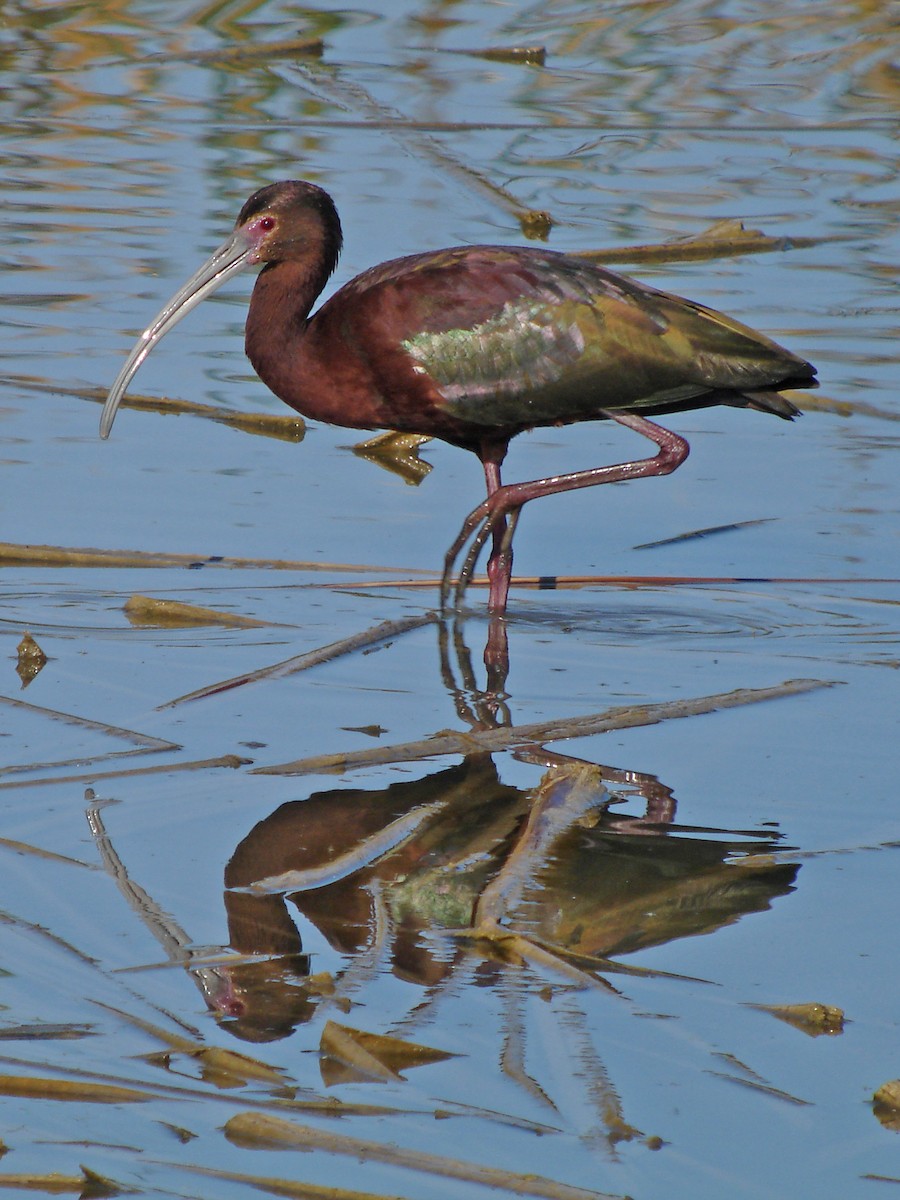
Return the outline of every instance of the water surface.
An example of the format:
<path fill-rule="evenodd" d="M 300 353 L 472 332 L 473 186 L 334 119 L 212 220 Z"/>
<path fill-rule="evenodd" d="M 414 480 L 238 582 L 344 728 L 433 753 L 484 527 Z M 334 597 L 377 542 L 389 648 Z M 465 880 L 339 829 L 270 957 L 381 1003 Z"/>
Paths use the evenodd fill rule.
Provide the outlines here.
<path fill-rule="evenodd" d="M 897 8 L 881 3 L 751 5 L 720 3 L 393 4 L 388 11 L 269 3 L 197 6 L 173 20 L 171 5 L 14 5 L 2 34 L 5 268 L 2 418 L 5 540 L 20 545 L 184 554 L 191 566 L 7 564 L 2 577 L 6 661 L 0 886 L 2 1075 L 37 1079 L 38 1094 L 4 1099 L 0 1174 L 79 1174 L 80 1164 L 145 1194 L 248 1195 L 247 1176 L 421 1199 L 498 1194 L 420 1161 L 362 1163 L 327 1140 L 335 1133 L 506 1171 L 613 1196 L 865 1197 L 899 1184 L 898 1133 L 873 1115 L 872 1092 L 897 1075 L 897 575 Z M 730 312 L 815 361 L 823 385 L 793 425 L 727 409 L 672 417 L 693 452 L 676 476 L 550 499 L 525 512 L 517 539 L 517 575 L 657 578 L 656 584 L 513 589 L 508 622 L 510 670 L 503 704 L 484 699 L 485 592 L 475 588 L 455 629 L 431 621 L 442 553 L 483 488 L 475 458 L 435 443 L 420 452 L 432 469 L 417 488 L 349 452 L 358 435 L 316 424 L 284 441 L 199 417 L 122 408 L 109 444 L 97 439 L 98 404 L 137 332 L 229 229 L 244 198 L 265 181 L 307 177 L 334 193 L 347 239 L 333 287 L 378 260 L 458 242 L 521 244 L 528 212 L 549 212 L 551 249 L 617 248 L 698 234 L 724 218 L 812 247 L 627 268 L 643 279 Z M 142 369 L 135 391 L 241 412 L 284 413 L 242 357 L 241 330 L 251 280 L 242 278 L 192 315 Z M 596 424 L 520 437 L 505 468 L 510 480 L 618 461 L 638 448 L 627 431 Z M 407 623 L 325 663 L 172 706 L 183 695 L 379 627 Z M 122 607 L 134 593 L 166 597 L 265 622 L 253 627 L 132 623 Z M 543 755 L 512 739 L 491 754 L 476 735 L 425 757 L 408 743 L 500 725 L 557 724 Z M 411 1066 L 408 1050 L 379 1071 L 334 1025 L 442 1050 L 452 1056 Z M 845 1011 L 845 1029 L 814 1036 L 756 1006 L 816 1002 Z M 313 1127 L 314 1152 L 272 1148 L 242 1113 Z M 54 1079 L 145 1089 L 141 1103 L 54 1099 Z M 25 629 L 49 658 L 24 691 L 14 666 Z M 481 57 L 496 47 L 544 47 L 545 64 Z M 323 570 L 217 565 L 214 557 L 316 564 Z M 542 803 L 560 828 L 543 843 L 530 818 Z M 344 1104 L 342 1119 L 287 1100 Z M 560 764 L 562 754 L 604 768 L 599 774 Z M 772 696 L 791 679 L 828 683 Z M 350 756 L 348 769 L 326 771 L 328 755 Z M 300 760 L 293 774 L 256 773 Z"/>

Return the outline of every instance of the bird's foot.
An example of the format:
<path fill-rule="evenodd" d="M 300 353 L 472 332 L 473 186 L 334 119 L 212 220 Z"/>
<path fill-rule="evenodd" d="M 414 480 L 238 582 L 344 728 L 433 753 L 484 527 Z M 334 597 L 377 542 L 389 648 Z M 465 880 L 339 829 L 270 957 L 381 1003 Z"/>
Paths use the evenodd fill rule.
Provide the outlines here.
<path fill-rule="evenodd" d="M 490 537 L 494 542 L 487 569 L 489 587 L 488 608 L 492 615 L 502 615 L 506 610 L 512 567 L 512 543 L 521 505 L 513 488 L 501 487 L 469 514 L 446 555 L 439 596 L 440 610 L 443 614 L 449 608 L 451 589 L 453 593 L 453 607 L 458 609 L 462 605 L 466 589 L 471 581 L 480 552 Z M 454 584 L 452 570 L 470 537 L 471 541 Z"/>

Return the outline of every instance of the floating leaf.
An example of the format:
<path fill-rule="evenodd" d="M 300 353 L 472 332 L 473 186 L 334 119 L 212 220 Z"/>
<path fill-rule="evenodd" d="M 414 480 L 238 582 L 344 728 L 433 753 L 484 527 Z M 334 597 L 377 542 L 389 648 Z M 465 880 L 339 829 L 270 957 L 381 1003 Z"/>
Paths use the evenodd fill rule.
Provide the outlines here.
<path fill-rule="evenodd" d="M 220 1087 L 233 1087 L 242 1086 L 250 1080 L 266 1082 L 282 1086 L 285 1082 L 285 1076 L 283 1071 L 262 1061 L 232 1050 L 218 1047 L 204 1047 L 193 1052 L 193 1056 L 201 1063 L 203 1079 Z"/>
<path fill-rule="evenodd" d="M 336 989 L 335 981 L 333 975 L 329 972 L 325 971 L 308 976 L 304 981 L 304 986 L 306 991 L 314 995 L 324 996 L 329 997 L 334 996 Z"/>
<path fill-rule="evenodd" d="M 168 1068 L 174 1052 L 193 1058 L 201 1064 L 204 1080 L 221 1087 L 232 1087 L 243 1086 L 249 1079 L 281 1085 L 285 1082 L 284 1072 L 263 1061 L 231 1049 L 205 1045 L 200 1041 L 186 1037 L 181 1033 L 170 1031 L 125 1011 L 100 1002 L 94 1002 L 105 1010 L 111 1012 L 164 1043 L 170 1049 L 142 1056 L 144 1060 Z"/>
<path fill-rule="evenodd" d="M 362 1044 L 357 1031 L 328 1021 L 323 1030 L 320 1041 L 320 1069 L 323 1081 L 327 1087 L 350 1082 L 383 1082 L 400 1080 L 403 1076 L 383 1062 L 379 1056 Z"/>
<path fill-rule="evenodd" d="M 419 458 L 418 451 L 420 446 L 431 440 L 427 435 L 389 431 L 356 444 L 352 448 L 353 453 L 398 476 L 411 486 L 418 486 L 432 470 L 431 464 Z"/>
<path fill-rule="evenodd" d="M 195 1139 L 198 1135 L 189 1129 L 167 1122 L 158 1122 L 162 1127 L 174 1135 L 180 1143 L 186 1144 Z"/>
<path fill-rule="evenodd" d="M 833 1036 L 843 1033 L 844 1013 L 840 1008 L 815 1002 L 786 1005 L 752 1005 L 752 1007 L 768 1012 L 812 1037 L 816 1037 L 824 1034 Z"/>
<path fill-rule="evenodd" d="M 554 223 L 553 219 L 548 212 L 540 210 L 527 210 L 519 214 L 519 222 L 523 235 L 530 240 L 546 240 Z"/>
<path fill-rule="evenodd" d="M 390 1036 L 357 1030 L 328 1020 L 323 1030 L 320 1043 L 320 1064 L 323 1080 L 327 1086 L 354 1080 L 391 1080 L 402 1079 L 401 1070 L 441 1061 L 453 1056 L 451 1053 Z"/>
<path fill-rule="evenodd" d="M 896 1079 L 883 1084 L 873 1095 L 873 1111 L 876 1117 L 883 1126 L 893 1131 L 900 1132 L 900 1079 Z"/>
<path fill-rule="evenodd" d="M 17 647 L 17 665 L 16 669 L 24 688 L 32 681 L 43 668 L 48 660 L 47 656 L 29 632 L 25 631 L 21 640 Z"/>
<path fill-rule="evenodd" d="M 81 1200 L 99 1200 L 103 1197 L 112 1197 L 124 1193 L 133 1193 L 136 1189 L 129 1188 L 119 1184 L 113 1180 L 94 1171 L 82 1164 L 80 1168 L 84 1176 L 84 1185 L 81 1192 Z"/>
<path fill-rule="evenodd" d="M 264 627 L 271 623 L 259 619 L 168 599 L 160 599 L 134 594 L 125 602 L 124 611 L 133 625 L 144 626 L 176 626 L 185 627 L 214 624 L 244 627 Z"/>

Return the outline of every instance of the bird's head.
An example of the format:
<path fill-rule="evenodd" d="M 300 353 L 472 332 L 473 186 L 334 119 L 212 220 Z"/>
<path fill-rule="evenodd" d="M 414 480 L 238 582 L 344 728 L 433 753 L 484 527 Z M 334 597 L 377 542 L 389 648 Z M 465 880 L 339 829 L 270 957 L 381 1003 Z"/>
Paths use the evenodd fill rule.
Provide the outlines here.
<path fill-rule="evenodd" d="M 332 198 L 323 189 L 304 181 L 283 181 L 260 188 L 244 204 L 231 235 L 175 294 L 141 335 L 125 362 L 107 397 L 101 417 L 100 436 L 108 437 L 120 402 L 137 371 L 156 343 L 190 311 L 237 273 L 247 267 L 261 265 L 266 269 L 285 262 L 304 264 L 310 285 L 317 294 L 336 265 L 342 239 L 340 223 Z"/>

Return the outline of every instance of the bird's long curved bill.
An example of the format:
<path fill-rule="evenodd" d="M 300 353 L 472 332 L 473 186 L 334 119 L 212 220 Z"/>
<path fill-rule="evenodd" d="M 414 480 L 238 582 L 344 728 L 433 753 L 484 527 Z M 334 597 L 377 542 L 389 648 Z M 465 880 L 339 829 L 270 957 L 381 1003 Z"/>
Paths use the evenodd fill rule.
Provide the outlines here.
<path fill-rule="evenodd" d="M 189 312 L 230 278 L 249 264 L 255 247 L 244 231 L 238 228 L 232 235 L 171 298 L 149 326 L 144 330 L 122 367 L 106 399 L 100 422 L 100 435 L 104 440 L 108 437 L 120 402 L 138 369 L 157 342 Z"/>

